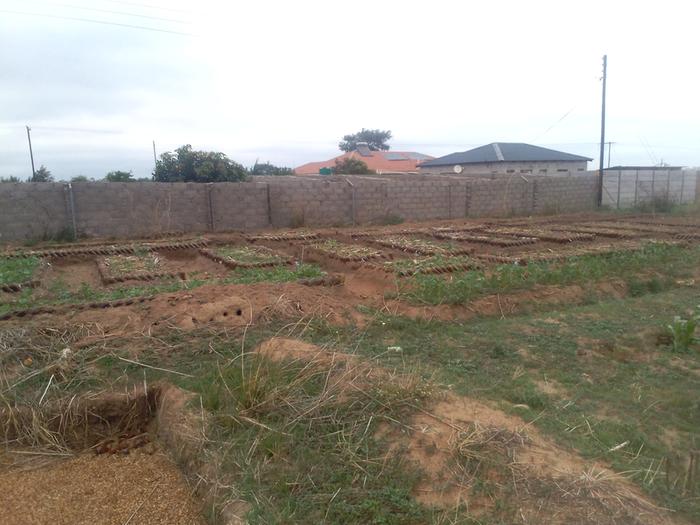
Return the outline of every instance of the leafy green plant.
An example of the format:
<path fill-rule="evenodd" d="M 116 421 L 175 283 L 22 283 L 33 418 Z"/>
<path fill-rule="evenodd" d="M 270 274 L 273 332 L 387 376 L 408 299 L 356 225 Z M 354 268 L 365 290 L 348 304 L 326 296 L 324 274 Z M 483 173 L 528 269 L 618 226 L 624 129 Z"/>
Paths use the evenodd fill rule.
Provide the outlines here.
<path fill-rule="evenodd" d="M 699 339 L 695 337 L 695 332 L 697 327 L 700 322 L 700 306 L 699 304 L 694 315 L 687 320 L 680 316 L 675 316 L 672 323 L 667 326 L 667 330 L 672 339 L 672 347 L 675 352 L 687 352 L 694 343 L 698 342 Z"/>

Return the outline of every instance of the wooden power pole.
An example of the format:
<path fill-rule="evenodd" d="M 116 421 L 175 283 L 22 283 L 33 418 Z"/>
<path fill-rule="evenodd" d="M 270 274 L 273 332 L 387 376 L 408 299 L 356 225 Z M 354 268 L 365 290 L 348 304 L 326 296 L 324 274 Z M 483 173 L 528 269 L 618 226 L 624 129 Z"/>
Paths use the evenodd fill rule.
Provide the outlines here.
<path fill-rule="evenodd" d="M 605 145 L 605 127 L 606 105 L 606 92 L 607 70 L 607 55 L 603 55 L 603 62 L 602 93 L 601 129 L 600 149 L 599 170 L 598 205 L 602 207 L 604 167 Z"/>
<path fill-rule="evenodd" d="M 28 140 L 30 156 L 31 161 L 32 173 L 32 178 L 34 178 L 35 174 L 35 167 L 34 163 L 32 146 L 30 133 L 31 129 L 27 124 L 26 128 Z"/>

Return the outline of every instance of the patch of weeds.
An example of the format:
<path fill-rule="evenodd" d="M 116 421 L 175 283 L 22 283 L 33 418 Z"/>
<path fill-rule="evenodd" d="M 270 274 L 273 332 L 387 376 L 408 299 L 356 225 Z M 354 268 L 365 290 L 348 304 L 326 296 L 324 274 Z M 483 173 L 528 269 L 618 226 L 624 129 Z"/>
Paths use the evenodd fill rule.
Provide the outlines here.
<path fill-rule="evenodd" d="M 27 257 L 25 258 L 19 257 L 17 258 L 0 258 L 0 285 L 13 284 L 20 284 L 31 280 L 40 263 L 40 259 L 36 257 Z"/>
<path fill-rule="evenodd" d="M 412 302 L 434 304 L 462 304 L 482 295 L 529 289 L 537 285 L 564 285 L 589 283 L 611 278 L 628 278 L 631 273 L 656 270 L 665 274 L 669 284 L 675 276 L 685 275 L 700 264 L 700 247 L 686 248 L 679 246 L 659 244 L 649 244 L 636 251 L 617 252 L 601 255 L 588 255 L 573 257 L 562 262 L 536 262 L 525 266 L 501 265 L 489 270 L 464 272 L 447 277 L 436 275 L 416 275 L 400 283 L 403 295 Z M 652 279 L 644 285 L 636 285 L 635 291 L 639 294 L 643 287 L 650 291 L 663 289 L 664 283 Z"/>
<path fill-rule="evenodd" d="M 675 316 L 672 322 L 666 328 L 671 338 L 673 352 L 688 352 L 693 344 L 700 342 L 699 338 L 695 336 L 696 329 L 700 323 L 700 306 L 697 306 L 694 314 L 687 319 L 680 316 Z"/>
<path fill-rule="evenodd" d="M 385 376 L 372 377 L 367 368 L 350 361 L 323 362 L 273 361 L 261 355 L 247 354 L 230 367 L 220 366 L 207 377 L 192 385 L 202 396 L 203 406 L 212 414 L 211 443 L 227 442 L 227 452 L 221 478 L 235 484 L 252 506 L 246 517 L 250 523 L 367 523 L 395 524 L 430 522 L 433 511 L 415 501 L 410 494 L 420 474 L 410 465 L 391 455 L 380 461 L 373 459 L 387 455 L 384 446 L 373 438 L 377 425 L 386 418 L 402 418 L 428 395 L 421 387 L 422 382 L 398 382 L 382 380 Z"/>
<path fill-rule="evenodd" d="M 240 264 L 249 265 L 282 264 L 287 258 L 280 255 L 268 248 L 261 246 L 218 246 L 211 249 L 215 254 L 219 256 Z"/>
<path fill-rule="evenodd" d="M 322 277 L 326 274 L 319 266 L 312 264 L 301 264 L 293 266 L 282 266 L 259 268 L 237 268 L 231 271 L 225 279 L 223 280 L 224 284 L 252 284 L 260 282 L 270 282 L 275 283 L 297 281 L 295 280 Z"/>

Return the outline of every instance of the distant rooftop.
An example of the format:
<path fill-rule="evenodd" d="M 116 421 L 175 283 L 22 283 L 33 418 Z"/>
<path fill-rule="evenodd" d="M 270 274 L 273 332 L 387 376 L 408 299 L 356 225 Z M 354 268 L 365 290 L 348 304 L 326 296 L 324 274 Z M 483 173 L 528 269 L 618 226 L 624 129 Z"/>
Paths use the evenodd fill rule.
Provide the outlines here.
<path fill-rule="evenodd" d="M 581 156 L 523 143 L 503 143 L 499 142 L 486 145 L 462 152 L 453 153 L 439 158 L 422 163 L 421 167 L 454 165 L 459 164 L 491 163 L 502 162 L 517 162 L 580 161 L 591 161 L 591 158 Z"/>

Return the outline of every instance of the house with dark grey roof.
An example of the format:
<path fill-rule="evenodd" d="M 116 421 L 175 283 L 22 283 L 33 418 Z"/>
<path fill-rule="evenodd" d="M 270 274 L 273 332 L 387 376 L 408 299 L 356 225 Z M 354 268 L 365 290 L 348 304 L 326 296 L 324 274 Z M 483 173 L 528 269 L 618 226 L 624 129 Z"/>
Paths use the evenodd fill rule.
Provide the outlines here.
<path fill-rule="evenodd" d="M 586 171 L 590 158 L 541 147 L 523 143 L 506 143 L 500 142 L 486 145 L 462 152 L 453 153 L 448 155 L 423 162 L 419 166 L 419 174 L 455 174 L 488 176 L 512 174 L 533 175 L 563 175 Z"/>

